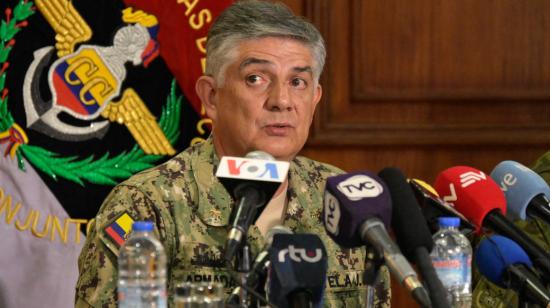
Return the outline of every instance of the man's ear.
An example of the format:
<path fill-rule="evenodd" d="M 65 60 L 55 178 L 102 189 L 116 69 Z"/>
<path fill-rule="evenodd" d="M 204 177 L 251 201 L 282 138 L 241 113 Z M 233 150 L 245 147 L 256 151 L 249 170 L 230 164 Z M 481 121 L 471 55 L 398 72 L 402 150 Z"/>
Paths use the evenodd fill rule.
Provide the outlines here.
<path fill-rule="evenodd" d="M 313 98 L 314 104 L 314 109 L 315 109 L 320 100 L 322 96 L 322 86 L 319 84 L 318 83 L 314 91 L 314 100 Z"/>
<path fill-rule="evenodd" d="M 197 81 L 195 86 L 196 92 L 199 98 L 200 99 L 208 117 L 214 121 L 216 121 L 217 112 L 215 96 L 216 92 L 216 86 L 214 78 L 210 76 L 201 76 Z"/>

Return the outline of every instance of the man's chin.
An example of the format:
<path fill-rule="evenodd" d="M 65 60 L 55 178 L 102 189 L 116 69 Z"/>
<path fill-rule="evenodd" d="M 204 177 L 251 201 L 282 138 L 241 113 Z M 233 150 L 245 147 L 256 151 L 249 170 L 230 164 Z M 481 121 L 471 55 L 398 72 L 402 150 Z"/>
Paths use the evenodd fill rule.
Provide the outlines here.
<path fill-rule="evenodd" d="M 260 150 L 270 154 L 277 160 L 289 161 L 293 159 L 297 154 L 299 150 L 295 152 L 295 145 L 287 145 L 284 143 L 275 143 L 271 144 L 265 144 L 257 148 Z"/>

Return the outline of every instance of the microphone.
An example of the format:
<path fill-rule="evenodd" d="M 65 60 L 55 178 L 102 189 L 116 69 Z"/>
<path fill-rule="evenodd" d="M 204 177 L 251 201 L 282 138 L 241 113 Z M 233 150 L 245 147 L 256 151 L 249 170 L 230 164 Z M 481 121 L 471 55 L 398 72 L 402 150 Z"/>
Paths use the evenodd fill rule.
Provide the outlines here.
<path fill-rule="evenodd" d="M 475 227 L 461 214 L 457 211 L 448 203 L 441 198 L 439 196 L 436 190 L 430 184 L 418 179 L 410 179 L 409 182 L 412 189 L 421 208 L 422 213 L 426 220 L 431 233 L 434 234 L 439 230 L 439 226 L 438 217 L 457 217 L 461 220 L 460 225 L 463 233 L 468 234 L 472 232 Z"/>
<path fill-rule="evenodd" d="M 248 153 L 246 158 L 223 156 L 216 172 L 216 176 L 236 201 L 236 207 L 234 207 L 232 215 L 232 224 L 226 244 L 225 255 L 225 259 L 228 263 L 232 260 L 246 235 L 249 227 L 257 217 L 258 209 L 263 207 L 271 198 L 280 185 L 286 178 L 290 163 L 281 161 L 275 161 L 271 155 L 267 153 L 259 151 Z"/>
<path fill-rule="evenodd" d="M 481 241 L 475 253 L 474 257 L 476 265 L 481 274 L 490 281 L 501 287 L 514 290 L 518 293 L 520 300 L 538 304 L 542 307 L 550 307 L 550 295 L 538 278 L 529 268 L 533 266 L 527 254 L 517 243 L 503 236 L 495 235 Z"/>
<path fill-rule="evenodd" d="M 401 284 L 405 286 L 419 304 L 426 307 L 431 307 L 431 302 L 427 292 L 419 281 L 416 273 L 402 254 L 398 247 L 390 238 L 385 227 L 389 225 L 392 211 L 391 198 L 386 186 L 378 176 L 369 172 L 357 172 L 327 178 L 324 200 L 323 216 L 325 227 L 329 236 L 338 244 L 345 247 L 355 247 L 362 246 L 368 243 L 374 246 L 377 251 L 383 256 L 389 269 Z"/>
<path fill-rule="evenodd" d="M 267 272 L 269 265 L 269 249 L 273 242 L 274 236 L 277 234 L 293 234 L 293 232 L 288 228 L 281 225 L 278 225 L 273 227 L 267 232 L 266 237 L 266 243 L 263 250 L 257 255 L 252 266 L 251 270 L 247 276 L 247 285 L 250 287 L 255 288 L 260 280 Z"/>
<path fill-rule="evenodd" d="M 486 227 L 513 240 L 521 246 L 531 258 L 536 266 L 542 273 L 545 279 L 550 279 L 550 255 L 504 216 L 506 213 L 506 203 L 504 195 L 497 183 L 487 176 L 481 171 L 474 168 L 463 166 L 457 166 L 445 170 L 438 175 L 434 187 L 443 198 L 447 202 L 451 203 L 454 207 L 474 224 L 478 233 L 481 232 L 481 226 Z"/>
<path fill-rule="evenodd" d="M 525 220 L 527 216 L 531 218 L 538 217 L 546 223 L 550 225 L 550 201 L 548 198 L 550 195 L 550 188 L 542 177 L 527 167 L 515 161 L 503 161 L 496 166 L 491 173 L 491 177 L 498 183 L 506 198 L 508 207 L 508 213 L 512 219 L 518 219 Z"/>
<path fill-rule="evenodd" d="M 436 272 L 430 257 L 430 253 L 434 245 L 433 238 L 413 192 L 404 174 L 398 168 L 383 168 L 378 174 L 388 187 L 391 196 L 393 208 L 392 213 L 392 226 L 396 236 L 397 242 L 403 253 L 409 261 L 416 263 L 421 272 L 429 292 L 431 301 L 434 307 L 438 307 L 445 308 L 450 306 L 448 299 L 447 292 Z"/>
<path fill-rule="evenodd" d="M 275 234 L 273 238 L 273 242 L 269 251 L 269 257 L 271 265 L 269 273 L 268 294 L 269 301 L 280 307 L 302 308 L 305 307 L 322 307 L 322 299 L 328 264 L 326 251 L 321 239 L 317 235 L 311 234 Z"/>
<path fill-rule="evenodd" d="M 259 282 L 264 279 L 270 264 L 269 259 L 269 249 L 273 241 L 274 236 L 277 234 L 294 234 L 291 230 L 281 225 L 276 225 L 267 231 L 265 238 L 265 243 L 264 247 L 261 252 L 259 252 L 254 261 L 250 271 L 246 277 L 246 287 L 254 289 L 257 288 Z M 241 287 L 237 286 L 233 291 L 227 299 L 227 303 L 234 304 L 238 304 L 239 295 L 241 292 Z"/>

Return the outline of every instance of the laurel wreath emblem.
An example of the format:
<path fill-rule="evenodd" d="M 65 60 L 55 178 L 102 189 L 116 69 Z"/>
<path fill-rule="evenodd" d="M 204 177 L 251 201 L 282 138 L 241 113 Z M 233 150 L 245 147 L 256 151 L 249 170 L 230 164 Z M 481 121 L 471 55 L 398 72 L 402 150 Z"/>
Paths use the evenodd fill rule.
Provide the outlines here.
<path fill-rule="evenodd" d="M 25 167 L 23 157 L 27 159 L 30 163 L 54 179 L 63 178 L 83 186 L 86 182 L 104 185 L 116 185 L 119 181 L 127 178 L 135 173 L 151 167 L 164 156 L 145 154 L 137 144 L 129 151 L 110 157 L 109 151 L 97 160 L 93 155 L 83 159 L 77 156 L 65 157 L 41 147 L 28 144 L 25 133 L 15 122 L 8 108 L 8 90 L 5 85 L 9 54 L 15 43 L 14 37 L 22 28 L 27 26 L 26 19 L 34 13 L 33 1 L 21 0 L 12 11 L 9 7 L 5 12 L 5 17 L 0 26 L 0 142 L 11 142 L 17 159 L 19 168 L 24 171 Z M 171 144 L 174 145 L 180 136 L 179 124 L 181 115 L 182 95 L 177 95 L 176 81 L 172 80 L 170 92 L 163 107 L 159 121 L 159 125 Z M 10 136 L 2 139 L 1 136 Z M 17 138 L 16 136 L 25 136 Z"/>

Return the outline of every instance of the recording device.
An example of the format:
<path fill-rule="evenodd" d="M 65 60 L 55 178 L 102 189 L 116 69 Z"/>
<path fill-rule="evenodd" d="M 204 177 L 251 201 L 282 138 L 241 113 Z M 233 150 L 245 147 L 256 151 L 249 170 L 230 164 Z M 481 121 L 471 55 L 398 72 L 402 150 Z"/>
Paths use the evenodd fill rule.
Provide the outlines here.
<path fill-rule="evenodd" d="M 269 250 L 270 269 L 269 273 L 268 292 L 268 297 L 269 301 L 280 307 L 302 308 L 307 307 L 322 307 L 323 290 L 326 279 L 328 264 L 326 251 L 321 239 L 317 235 L 311 234 L 275 234 L 273 238 L 273 242 Z"/>
<path fill-rule="evenodd" d="M 391 196 L 393 208 L 392 213 L 392 225 L 398 244 L 402 251 L 409 261 L 416 263 L 421 272 L 429 292 L 430 297 L 433 307 L 438 307 L 445 308 L 450 306 L 447 297 L 447 291 L 443 285 L 436 272 L 431 260 L 430 253 L 434 245 L 432 235 L 415 197 L 414 193 L 405 176 L 398 168 L 384 168 L 378 174 L 388 187 Z"/>
<path fill-rule="evenodd" d="M 520 245 L 527 253 L 539 271 L 543 274 L 543 278 L 546 280 L 550 279 L 550 255 L 508 219 L 504 216 L 506 213 L 506 201 L 503 193 L 500 189 L 497 183 L 481 171 L 474 168 L 463 166 L 457 166 L 445 170 L 438 175 L 434 187 L 444 200 L 450 203 L 461 213 L 475 225 L 477 232 L 481 232 L 481 226 L 486 227 L 491 229 L 500 234 L 510 238 Z"/>
<path fill-rule="evenodd" d="M 276 225 L 267 231 L 265 238 L 265 244 L 263 249 L 258 254 L 255 259 L 250 271 L 247 275 L 245 281 L 246 287 L 254 289 L 258 287 L 259 282 L 264 280 L 266 277 L 270 262 L 269 261 L 269 249 L 273 241 L 274 234 L 292 234 L 291 230 L 281 225 Z M 228 304 L 238 304 L 239 297 L 241 292 L 241 286 L 235 288 L 228 298 L 227 301 Z"/>
<path fill-rule="evenodd" d="M 248 153 L 246 158 L 223 156 L 216 172 L 216 176 L 236 201 L 236 205 L 233 209 L 231 230 L 230 230 L 226 244 L 225 255 L 225 261 L 231 262 L 244 238 L 245 238 L 249 227 L 258 216 L 260 208 L 264 207 L 274 194 L 280 185 L 286 178 L 289 167 L 289 162 L 275 161 L 272 156 L 267 153 L 259 151 Z"/>
<path fill-rule="evenodd" d="M 496 166 L 491 173 L 491 176 L 500 187 L 506 197 L 508 213 L 511 218 L 515 220 L 519 219 L 524 220 L 528 218 L 538 217 L 546 223 L 550 225 L 550 192 L 550 188 L 542 177 L 527 167 L 515 161 L 503 161 Z"/>
<path fill-rule="evenodd" d="M 409 183 L 421 208 L 422 213 L 426 220 L 431 233 L 434 234 L 439 230 L 439 226 L 438 217 L 456 217 L 460 218 L 460 229 L 462 233 L 468 236 L 472 233 L 475 227 L 461 214 L 457 211 L 448 203 L 442 199 L 431 185 L 419 179 L 410 179 Z"/>
<path fill-rule="evenodd" d="M 538 304 L 542 307 L 550 307 L 550 295 L 538 278 L 530 269 L 533 266 L 526 252 L 516 243 L 510 239 L 497 235 L 493 235 L 481 241 L 474 255 L 474 259 L 480 273 L 493 283 L 503 288 L 511 289 L 517 292 L 521 301 Z"/>
<path fill-rule="evenodd" d="M 419 281 L 416 273 L 402 254 L 397 245 L 392 241 L 387 232 L 385 226 L 389 226 L 392 211 L 391 198 L 386 186 L 380 178 L 372 173 L 365 171 L 329 177 L 327 181 L 324 199 L 323 215 L 325 228 L 329 236 L 338 244 L 345 247 L 358 247 L 369 243 L 383 256 L 389 269 L 401 284 L 405 286 L 420 305 L 427 307 L 431 306 L 430 299 L 427 292 Z"/>

